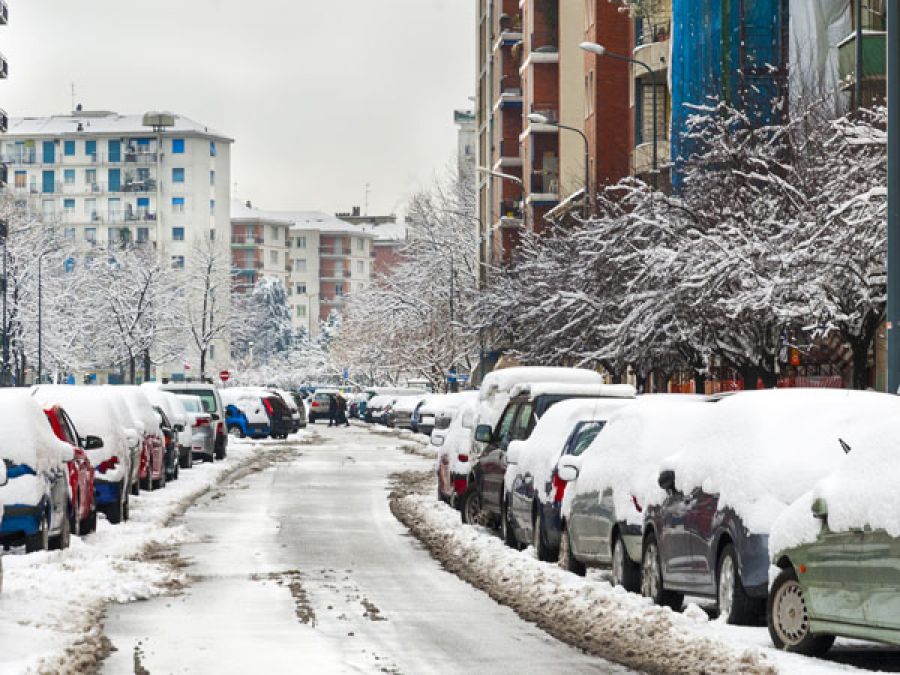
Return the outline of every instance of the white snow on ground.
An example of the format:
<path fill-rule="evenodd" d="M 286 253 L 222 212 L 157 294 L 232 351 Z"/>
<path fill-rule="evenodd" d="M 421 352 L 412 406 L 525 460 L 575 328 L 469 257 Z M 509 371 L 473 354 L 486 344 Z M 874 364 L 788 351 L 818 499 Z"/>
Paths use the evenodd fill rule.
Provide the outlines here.
<path fill-rule="evenodd" d="M 582 578 L 562 570 L 554 564 L 539 562 L 527 551 L 523 554 L 506 547 L 497 536 L 485 529 L 460 524 L 458 512 L 438 502 L 430 495 L 411 495 L 400 498 L 404 508 L 408 509 L 421 529 L 420 538 L 441 542 L 442 550 L 452 552 L 453 561 L 442 560 L 446 567 L 457 572 L 465 566 L 464 576 L 481 588 L 485 582 L 492 596 L 502 601 L 509 597 L 511 606 L 526 618 L 545 617 L 565 634 L 569 633 L 579 645 L 593 650 L 592 645 L 601 645 L 601 656 L 623 660 L 631 667 L 665 672 L 759 672 L 774 671 L 796 675 L 848 671 L 848 666 L 793 655 L 771 649 L 766 629 L 728 626 L 719 621 L 710 621 L 705 612 L 695 605 L 690 605 L 681 613 L 653 605 L 649 600 L 612 586 L 594 575 Z M 539 625 L 555 634 L 555 630 L 538 620 Z"/>
<path fill-rule="evenodd" d="M 145 559 L 155 547 L 173 545 L 189 540 L 190 534 L 182 527 L 169 526 L 169 521 L 197 498 L 228 475 L 284 444 L 267 442 L 243 442 L 230 440 L 227 459 L 221 462 L 197 464 L 190 470 L 182 470 L 178 481 L 168 483 L 166 488 L 131 498 L 131 521 L 113 526 L 100 516 L 97 532 L 82 538 L 73 537 L 69 550 L 29 554 L 6 554 L 3 558 L 3 587 L 0 603 L 0 673 L 47 672 L 82 672 L 84 664 L 78 663 L 79 652 L 91 652 L 86 662 L 91 662 L 101 647 L 99 618 L 107 602 L 127 602 L 165 594 L 182 581 L 181 574 L 162 562 Z"/>

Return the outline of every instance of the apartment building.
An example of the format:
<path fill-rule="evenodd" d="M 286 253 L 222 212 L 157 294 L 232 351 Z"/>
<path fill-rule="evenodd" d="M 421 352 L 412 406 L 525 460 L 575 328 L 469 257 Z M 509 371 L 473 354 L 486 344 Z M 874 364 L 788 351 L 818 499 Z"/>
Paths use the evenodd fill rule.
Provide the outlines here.
<path fill-rule="evenodd" d="M 458 129 L 458 138 L 457 161 L 460 172 L 473 172 L 476 159 L 477 125 L 475 115 L 471 110 L 454 110 L 454 122 Z"/>
<path fill-rule="evenodd" d="M 267 277 L 280 279 L 284 285 L 288 287 L 291 262 L 288 252 L 290 245 L 292 221 L 253 207 L 250 201 L 232 200 L 230 245 L 234 291 L 241 293 L 249 292 L 260 278 Z"/>
<path fill-rule="evenodd" d="M 402 250 L 408 241 L 408 228 L 405 222 L 398 222 L 395 214 L 380 216 L 371 216 L 362 214 L 359 206 L 354 206 L 349 213 L 337 213 L 336 217 L 341 220 L 359 226 L 365 231 L 373 235 L 372 246 L 372 266 L 370 274 L 370 280 L 378 276 L 389 275 L 392 271 L 402 260 Z M 463 142 L 462 135 L 466 132 L 461 129 L 460 148 L 463 153 L 459 161 L 470 161 L 474 166 L 474 144 L 469 147 L 472 154 L 471 158 L 465 156 L 466 146 Z M 474 143 L 474 122 L 473 121 L 469 142 Z"/>
<path fill-rule="evenodd" d="M 71 114 L 42 117 L 13 118 L 2 142 L 2 159 L 10 168 L 9 190 L 20 204 L 63 226 L 66 238 L 75 244 L 102 245 L 132 242 L 151 244 L 177 268 L 184 268 L 195 241 L 210 238 L 225 242 L 230 234 L 230 139 L 185 116 L 162 114 L 164 126 L 152 126 L 161 116 L 125 115 L 107 111 L 87 111 L 79 108 Z"/>
<path fill-rule="evenodd" d="M 849 15 L 851 32 L 838 44 L 839 58 L 838 74 L 844 90 L 848 92 L 851 105 L 855 106 L 857 72 L 861 73 L 859 106 L 883 105 L 886 97 L 887 73 L 887 0 L 850 0 Z"/>

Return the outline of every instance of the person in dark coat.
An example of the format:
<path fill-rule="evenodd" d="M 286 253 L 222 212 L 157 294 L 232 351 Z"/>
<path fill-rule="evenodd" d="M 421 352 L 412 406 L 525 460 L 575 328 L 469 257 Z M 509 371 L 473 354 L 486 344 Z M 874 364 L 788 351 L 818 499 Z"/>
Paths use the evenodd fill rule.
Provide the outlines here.
<path fill-rule="evenodd" d="M 339 394 L 336 397 L 338 414 L 336 424 L 341 425 L 350 426 L 347 414 L 347 403 L 345 398 Z"/>
<path fill-rule="evenodd" d="M 338 401 L 340 397 L 335 395 L 329 394 L 329 427 L 336 426 L 339 424 L 339 408 Z"/>

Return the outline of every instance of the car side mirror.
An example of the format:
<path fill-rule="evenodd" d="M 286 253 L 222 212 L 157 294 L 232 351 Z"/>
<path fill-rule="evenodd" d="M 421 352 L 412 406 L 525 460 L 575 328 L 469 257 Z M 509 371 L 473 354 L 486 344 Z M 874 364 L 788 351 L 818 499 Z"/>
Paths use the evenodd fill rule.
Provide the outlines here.
<path fill-rule="evenodd" d="M 675 492 L 675 472 L 671 470 L 666 470 L 659 473 L 658 483 L 661 488 L 667 492 Z"/>
<path fill-rule="evenodd" d="M 214 413 L 210 413 L 211 417 L 211 418 L 213 421 L 217 421 L 220 419 L 220 415 L 218 413 L 212 412 Z"/>
<path fill-rule="evenodd" d="M 580 459 L 572 456 L 567 455 L 562 457 L 557 464 L 557 476 L 560 480 L 568 483 L 577 480 L 580 472 Z"/>
<path fill-rule="evenodd" d="M 817 497 L 814 501 L 811 507 L 812 513 L 814 517 L 823 521 L 827 519 L 828 511 L 826 500 Z"/>
<path fill-rule="evenodd" d="M 489 425 L 477 425 L 475 432 L 475 441 L 481 443 L 490 443 L 493 439 L 493 428 Z"/>
<path fill-rule="evenodd" d="M 94 450 L 99 449 L 104 447 L 104 443 L 101 437 L 89 435 L 84 438 L 84 450 Z"/>

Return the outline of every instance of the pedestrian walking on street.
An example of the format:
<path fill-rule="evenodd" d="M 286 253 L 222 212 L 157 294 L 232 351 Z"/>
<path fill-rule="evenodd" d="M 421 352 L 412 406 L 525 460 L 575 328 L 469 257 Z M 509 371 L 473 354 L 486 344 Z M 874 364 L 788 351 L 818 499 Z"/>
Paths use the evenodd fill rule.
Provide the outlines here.
<path fill-rule="evenodd" d="M 345 398 L 339 394 L 337 397 L 337 407 L 338 411 L 337 424 L 340 425 L 350 426 L 347 414 L 347 402 Z"/>
<path fill-rule="evenodd" d="M 338 402 L 339 396 L 329 394 L 329 427 L 337 426 L 339 422 L 339 417 Z"/>

